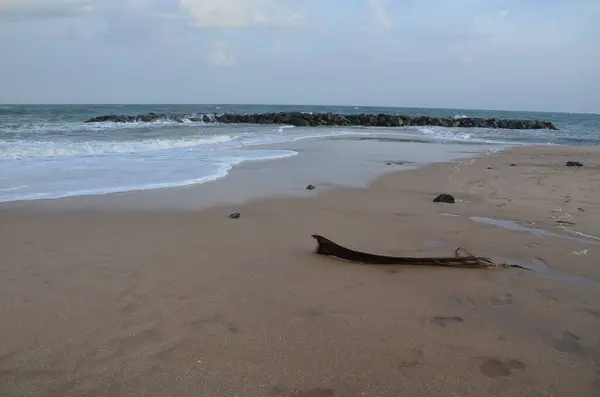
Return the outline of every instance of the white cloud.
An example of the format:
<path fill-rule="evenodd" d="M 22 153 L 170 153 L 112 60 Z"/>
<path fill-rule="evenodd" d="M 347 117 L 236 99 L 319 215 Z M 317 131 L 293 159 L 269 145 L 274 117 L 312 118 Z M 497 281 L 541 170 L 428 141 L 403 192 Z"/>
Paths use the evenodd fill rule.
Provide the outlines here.
<path fill-rule="evenodd" d="M 383 26 L 387 28 L 391 27 L 392 22 L 386 10 L 386 5 L 387 7 L 388 0 L 368 0 L 370 5 L 373 10 L 374 15 L 378 22 Z"/>
<path fill-rule="evenodd" d="M 209 65 L 215 67 L 231 67 L 236 65 L 236 59 L 235 55 L 230 52 L 228 44 L 222 41 L 221 42 L 217 42 L 212 45 L 207 53 L 204 58 L 205 62 Z"/>
<path fill-rule="evenodd" d="M 298 25 L 302 18 L 300 14 L 294 13 L 287 10 L 281 6 L 281 1 L 275 0 L 179 0 L 180 8 L 191 18 L 193 27 L 204 29 L 227 28 L 238 28 L 252 26 L 268 26 L 293 27 Z"/>

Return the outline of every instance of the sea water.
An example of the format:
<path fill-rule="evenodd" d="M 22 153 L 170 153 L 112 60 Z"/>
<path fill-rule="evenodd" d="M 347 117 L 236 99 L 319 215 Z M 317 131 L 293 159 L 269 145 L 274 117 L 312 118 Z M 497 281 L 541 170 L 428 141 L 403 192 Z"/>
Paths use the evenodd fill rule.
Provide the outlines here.
<path fill-rule="evenodd" d="M 463 144 L 516 145 L 600 145 L 600 115 L 586 114 L 537 113 L 436 109 L 300 106 L 195 105 L 0 105 L 0 202 L 54 198 L 164 188 L 198 184 L 225 177 L 233 167 L 244 162 L 272 159 L 282 159 L 296 155 L 297 151 L 285 149 L 286 144 L 305 139 L 336 139 L 352 137 L 367 138 L 375 136 L 400 142 Z M 560 130 L 504 130 L 431 127 L 375 128 L 349 127 L 294 127 L 282 125 L 261 125 L 209 124 L 189 121 L 204 114 L 284 112 L 289 111 L 320 113 L 379 113 L 449 117 L 478 117 L 545 120 L 554 122 Z M 151 123 L 85 123 L 85 119 L 106 114 L 134 115 L 148 112 L 189 115 L 183 124 L 167 118 Z M 264 148 L 270 144 L 277 144 L 277 149 Z M 260 149 L 246 150 L 260 144 Z"/>

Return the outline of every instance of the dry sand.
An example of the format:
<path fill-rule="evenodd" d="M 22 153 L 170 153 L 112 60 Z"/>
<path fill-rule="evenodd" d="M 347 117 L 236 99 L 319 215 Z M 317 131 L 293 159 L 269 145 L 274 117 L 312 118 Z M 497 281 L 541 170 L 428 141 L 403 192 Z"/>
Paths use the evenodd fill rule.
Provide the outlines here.
<path fill-rule="evenodd" d="M 510 149 L 505 153 L 386 175 L 366 189 L 333 189 L 313 198 L 267 199 L 236 207 L 216 207 L 206 211 L 102 213 L 77 211 L 40 211 L 23 206 L 0 205 L 0 395 L 10 397 L 33 396 L 293 396 L 297 397 L 412 396 L 600 396 L 600 264 L 600 197 L 600 150 L 593 148 L 544 147 Z M 349 247 L 368 252 L 395 255 L 449 255 L 459 245 L 475 253 L 531 266 L 536 271 L 381 267 L 354 264 L 315 255 L 311 233 L 319 233 Z M 525 221 L 530 226 L 556 234 L 547 236 L 474 222 L 472 216 Z M 442 192 L 456 195 L 457 204 L 434 204 L 431 199 Z M 582 160 L 585 168 L 565 168 L 566 160 Z M 243 217 L 232 221 L 227 214 L 240 211 Z"/>

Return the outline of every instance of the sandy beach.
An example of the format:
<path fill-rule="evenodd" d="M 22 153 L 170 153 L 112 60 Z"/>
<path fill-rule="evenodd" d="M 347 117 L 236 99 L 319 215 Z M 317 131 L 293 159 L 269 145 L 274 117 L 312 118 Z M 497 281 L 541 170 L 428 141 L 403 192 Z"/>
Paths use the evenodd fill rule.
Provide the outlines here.
<path fill-rule="evenodd" d="M 111 198 L 70 199 L 85 204 L 51 209 L 32 202 L 0 204 L 0 397 L 244 396 L 329 397 L 379 396 L 600 396 L 600 151 L 597 147 L 513 147 L 503 152 L 386 174 L 365 188 L 320 188 L 298 197 L 256 199 L 244 204 L 223 204 L 200 210 L 118 211 L 86 209 L 85 203 Z M 479 270 L 391 266 L 378 267 L 351 263 L 315 255 L 315 232 L 350 248 L 383 255 L 449 256 L 458 246 L 500 262 L 519 264 L 533 270 L 505 269 Z M 431 202 L 440 192 L 455 195 L 455 205 Z M 564 167 L 567 160 L 581 161 L 585 167 Z M 228 219 L 232 212 L 241 212 L 240 219 Z"/>

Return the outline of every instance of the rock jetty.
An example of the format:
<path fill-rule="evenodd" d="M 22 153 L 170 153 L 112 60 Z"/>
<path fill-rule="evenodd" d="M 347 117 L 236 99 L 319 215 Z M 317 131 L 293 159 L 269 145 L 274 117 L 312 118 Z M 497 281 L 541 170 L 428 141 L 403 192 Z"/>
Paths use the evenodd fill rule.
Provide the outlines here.
<path fill-rule="evenodd" d="M 283 124 L 301 127 L 310 126 L 357 126 L 380 127 L 429 126 L 474 128 L 511 129 L 519 130 L 534 129 L 547 129 L 556 130 L 557 128 L 552 122 L 537 120 L 519 120 L 488 118 L 473 118 L 469 117 L 457 118 L 447 118 L 423 116 L 409 116 L 385 114 L 350 114 L 346 115 L 329 113 L 322 113 L 316 114 L 293 112 L 284 112 L 280 113 L 242 114 L 208 114 L 197 116 L 150 113 L 133 116 L 121 115 L 106 115 L 92 118 L 86 121 L 87 123 L 106 122 L 124 123 L 143 122 L 155 122 L 166 121 L 182 123 L 187 122 L 196 122 L 234 124 L 246 123 L 255 124 Z"/>

